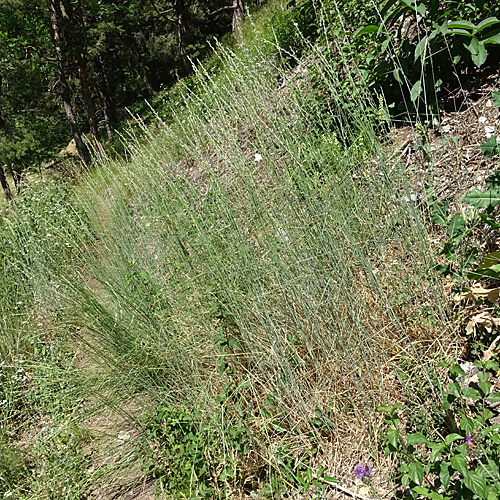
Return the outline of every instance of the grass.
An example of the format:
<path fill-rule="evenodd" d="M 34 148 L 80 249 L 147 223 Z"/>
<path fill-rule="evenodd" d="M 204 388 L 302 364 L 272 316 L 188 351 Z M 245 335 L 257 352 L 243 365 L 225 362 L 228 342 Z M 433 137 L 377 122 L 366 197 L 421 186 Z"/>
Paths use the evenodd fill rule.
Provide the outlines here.
<path fill-rule="evenodd" d="M 17 413 L 2 412 L 3 439 L 21 444 L 23 423 L 50 414 L 52 421 L 39 425 L 40 432 L 57 429 L 43 445 L 44 462 L 24 461 L 25 471 L 39 471 L 52 479 L 44 486 L 36 478 L 22 484 L 15 476 L 2 487 L 26 498 L 44 498 L 50 494 L 79 499 L 107 472 L 103 469 L 89 475 L 90 459 L 83 451 L 93 444 L 78 413 L 89 414 L 89 407 L 110 407 L 125 414 L 139 447 L 132 452 L 152 468 L 161 496 L 230 496 L 265 487 L 269 496 L 285 488 L 304 488 L 304 471 L 325 468 L 328 476 L 348 477 L 361 458 L 382 470 L 388 466 L 369 427 L 378 424 L 373 412 L 378 403 L 389 404 L 401 398 L 409 379 L 401 375 L 407 366 L 413 377 L 428 379 L 427 364 L 448 350 L 447 310 L 441 286 L 429 270 L 434 263 L 418 207 L 405 200 L 408 189 L 404 168 L 392 159 L 378 137 L 388 127 L 362 90 L 346 105 L 336 69 L 319 47 L 311 47 L 306 72 L 287 70 L 260 45 L 217 50 L 224 71 L 217 76 L 198 67 L 196 92 L 185 89 L 183 110 L 172 108 L 169 121 L 144 130 L 145 138 L 128 142 L 129 160 L 100 157 L 95 166 L 70 192 L 60 186 L 34 188 L 16 203 L 16 214 L 6 214 L 0 230 L 13 245 L 2 245 L 2 261 L 15 264 L 2 283 L 2 357 L 15 372 L 22 356 L 29 361 L 28 382 L 9 393 Z M 27 407 L 18 406 L 30 392 L 34 398 Z M 8 463 L 10 474 L 17 459 L 14 452 Z M 176 444 L 168 441 L 172 431 L 179 435 Z M 72 494 L 62 490 L 71 477 Z M 34 428 L 24 430 L 33 440 Z"/>

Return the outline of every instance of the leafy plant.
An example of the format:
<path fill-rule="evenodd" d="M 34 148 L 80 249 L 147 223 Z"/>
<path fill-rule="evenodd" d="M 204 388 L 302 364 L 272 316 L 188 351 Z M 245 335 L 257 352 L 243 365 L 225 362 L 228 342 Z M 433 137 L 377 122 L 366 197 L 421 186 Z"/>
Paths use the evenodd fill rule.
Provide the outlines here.
<path fill-rule="evenodd" d="M 496 392 L 490 378 L 491 372 L 499 370 L 499 365 L 496 361 L 490 360 L 485 362 L 477 361 L 473 365 L 479 368 L 477 388 L 465 384 L 458 378 L 467 376 L 465 372 L 457 363 L 449 368 L 449 375 L 452 381 L 448 386 L 448 390 L 442 393 L 440 407 L 453 428 L 441 436 L 426 435 L 421 432 L 406 434 L 402 433 L 402 420 L 397 412 L 404 407 L 399 403 L 389 406 L 379 406 L 378 411 L 384 413 L 388 429 L 386 434 L 387 442 L 385 449 L 387 455 L 393 454 L 399 457 L 402 486 L 409 489 L 412 498 L 429 498 L 433 500 L 444 500 L 474 498 L 494 500 L 500 495 L 500 424 L 491 422 L 494 414 L 488 406 L 500 402 L 500 393 Z M 441 367 L 450 364 L 440 363 Z"/>
<path fill-rule="evenodd" d="M 394 98 L 402 93 L 410 99 L 417 109 L 420 102 L 435 105 L 437 96 L 442 89 L 458 84 L 453 81 L 458 70 L 471 64 L 479 68 L 483 66 L 488 56 L 488 47 L 500 44 L 500 20 L 494 15 L 484 17 L 489 13 L 499 15 L 498 7 L 488 6 L 488 2 L 466 2 L 460 1 L 442 3 L 436 0 L 417 2 L 409 0 L 386 0 L 380 12 L 380 23 L 364 26 L 356 31 L 357 36 L 375 32 L 378 42 L 374 45 L 366 68 L 372 84 L 381 87 L 388 98 Z M 482 8 L 471 8 L 472 4 L 482 3 Z"/>

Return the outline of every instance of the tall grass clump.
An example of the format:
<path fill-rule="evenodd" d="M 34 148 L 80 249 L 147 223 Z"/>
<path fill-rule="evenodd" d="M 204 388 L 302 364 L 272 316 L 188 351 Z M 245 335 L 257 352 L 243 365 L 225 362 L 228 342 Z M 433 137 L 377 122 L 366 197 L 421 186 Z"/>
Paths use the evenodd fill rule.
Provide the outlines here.
<path fill-rule="evenodd" d="M 0 221 L 0 261 L 2 277 L 0 285 L 0 494 L 4 497 L 27 499 L 58 498 L 79 499 L 88 491 L 93 481 L 100 473 L 99 467 L 95 467 L 95 473 L 90 471 L 89 453 L 84 452 L 92 440 L 83 422 L 86 413 L 83 408 L 84 397 L 88 395 L 80 386 L 82 379 L 77 366 L 75 346 L 63 320 L 67 304 L 61 296 L 62 274 L 68 279 L 78 265 L 76 249 L 88 238 L 83 222 L 71 206 L 71 184 L 49 177 L 45 179 L 33 178 L 23 186 L 23 193 L 16 197 L 15 203 L 3 208 Z"/>
<path fill-rule="evenodd" d="M 371 428 L 375 406 L 400 399 L 410 374 L 432 382 L 425 367 L 431 358 L 446 348 L 445 308 L 441 288 L 429 271 L 432 261 L 418 207 L 408 198 L 404 167 L 389 157 L 378 137 L 386 126 L 361 90 L 347 103 L 339 91 L 338 73 L 319 49 L 311 51 L 306 65 L 287 73 L 268 56 L 239 47 L 238 54 L 219 48 L 223 73 L 215 78 L 199 67 L 197 92 L 186 90 L 184 111 L 171 110 L 172 122 L 144 130 L 147 140 L 127 143 L 131 161 L 112 161 L 103 157 L 80 187 L 74 207 L 86 222 L 87 242 L 78 246 L 79 272 L 63 266 L 58 275 L 68 314 L 64 317 L 102 375 L 98 395 L 117 406 L 133 403 L 143 411 L 137 424 L 147 440 L 138 451 L 165 494 L 217 496 L 267 483 L 271 490 L 280 488 L 273 471 L 280 470 L 287 478 L 286 485 L 298 484 L 303 467 L 326 468 L 329 474 L 346 474 L 368 448 L 376 464 L 383 464 Z"/>

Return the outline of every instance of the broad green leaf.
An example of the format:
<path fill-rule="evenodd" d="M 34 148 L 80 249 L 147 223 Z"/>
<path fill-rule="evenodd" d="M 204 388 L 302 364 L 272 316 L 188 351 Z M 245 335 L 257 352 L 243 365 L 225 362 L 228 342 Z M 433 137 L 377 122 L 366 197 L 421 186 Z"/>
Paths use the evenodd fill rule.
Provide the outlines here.
<path fill-rule="evenodd" d="M 428 41 L 428 37 L 424 36 L 417 45 L 415 49 L 414 58 L 414 62 L 416 62 L 421 56 L 423 60 L 424 58 L 425 60 L 425 54 Z"/>
<path fill-rule="evenodd" d="M 497 136 L 493 135 L 486 141 L 486 142 L 479 146 L 486 158 L 490 158 L 495 155 L 499 153 L 500 149 L 500 147 L 497 140 Z"/>
<path fill-rule="evenodd" d="M 490 394 L 492 386 L 494 385 L 490 382 L 488 381 L 484 381 L 482 382 L 478 382 L 478 386 L 485 396 L 487 396 Z"/>
<path fill-rule="evenodd" d="M 408 445 L 412 445 L 426 443 L 428 442 L 428 439 L 421 433 L 414 433 L 412 434 L 408 434 L 406 438 L 407 443 Z"/>
<path fill-rule="evenodd" d="M 376 411 L 381 412 L 390 412 L 391 410 L 392 409 L 388 406 L 384 405 L 381 405 L 377 407 Z"/>
<path fill-rule="evenodd" d="M 399 443 L 399 430 L 395 429 L 389 429 L 387 433 L 387 438 L 389 442 L 393 447 L 397 448 Z"/>
<path fill-rule="evenodd" d="M 450 467 L 449 463 L 443 461 L 440 465 L 440 471 L 439 476 L 442 483 L 445 488 L 449 486 L 450 480 Z"/>
<path fill-rule="evenodd" d="M 484 42 L 480 42 L 477 38 L 472 38 L 470 44 L 463 44 L 471 54 L 471 58 L 474 63 L 478 68 L 482 66 L 487 58 L 487 51 L 485 47 Z"/>
<path fill-rule="evenodd" d="M 487 370 L 494 370 L 498 371 L 500 369 L 500 365 L 497 360 L 491 359 L 485 362 L 484 363 L 484 368 Z"/>
<path fill-rule="evenodd" d="M 423 465 L 419 462 L 413 462 L 409 464 L 408 469 L 408 473 L 412 481 L 414 481 L 417 485 L 421 485 L 423 480 L 424 474 Z"/>
<path fill-rule="evenodd" d="M 229 340 L 228 344 L 232 349 L 241 351 L 242 349 L 242 348 L 239 342 L 235 339 L 230 339 L 232 340 Z"/>
<path fill-rule="evenodd" d="M 497 107 L 500 107 L 500 91 L 493 91 L 492 93 L 493 105 Z"/>
<path fill-rule="evenodd" d="M 449 29 L 447 32 L 447 34 L 452 35 L 459 35 L 466 36 L 472 38 L 474 37 L 473 33 L 464 29 L 460 29 L 454 28 L 456 29 Z"/>
<path fill-rule="evenodd" d="M 443 443 L 431 443 L 433 444 L 429 444 L 429 446 L 432 450 L 429 460 L 430 462 L 434 462 L 439 455 L 443 450 L 445 448 L 445 444 Z"/>
<path fill-rule="evenodd" d="M 464 217 L 459 214 L 455 214 L 450 221 L 448 228 L 448 234 L 451 239 L 457 239 L 462 238 L 466 230 L 467 225 Z"/>
<path fill-rule="evenodd" d="M 450 383 L 448 386 L 448 388 L 451 394 L 452 394 L 458 398 L 461 397 L 461 388 L 459 384 L 457 383 Z"/>
<path fill-rule="evenodd" d="M 449 446 L 452 443 L 457 440 L 462 440 L 463 438 L 462 436 L 456 433 L 451 433 L 453 434 L 448 434 L 445 439 L 445 444 Z"/>
<path fill-rule="evenodd" d="M 411 90 L 410 93 L 410 97 L 412 102 L 415 103 L 420 96 L 423 90 L 423 88 L 420 80 L 413 85 Z"/>
<path fill-rule="evenodd" d="M 448 29 L 453 29 L 457 28 L 469 30 L 473 30 L 478 29 L 476 25 L 471 23 L 468 21 L 452 21 L 448 23 Z"/>
<path fill-rule="evenodd" d="M 412 488 L 413 489 L 411 490 L 420 495 L 426 496 L 427 497 L 429 493 L 429 491 L 428 489 L 421 486 L 416 486 Z"/>
<path fill-rule="evenodd" d="M 360 36 L 368 33 L 372 33 L 378 31 L 379 27 L 375 25 L 370 25 L 362 27 L 355 31 L 354 36 Z"/>
<path fill-rule="evenodd" d="M 434 500 L 443 500 L 449 497 L 446 497 L 434 491 L 431 491 L 428 496 L 429 499 Z"/>
<path fill-rule="evenodd" d="M 480 32 L 482 30 L 499 23 L 499 20 L 495 17 L 490 17 L 482 21 L 477 25 L 476 32 Z"/>
<path fill-rule="evenodd" d="M 470 490 L 481 498 L 486 498 L 486 481 L 485 477 L 479 474 L 478 472 L 473 470 L 468 472 L 464 474 L 464 483 Z"/>
<path fill-rule="evenodd" d="M 482 399 L 482 395 L 475 389 L 471 387 L 465 387 L 462 391 L 462 395 L 467 398 L 470 398 L 475 400 Z"/>
<path fill-rule="evenodd" d="M 454 364 L 449 370 L 450 374 L 454 374 L 462 376 L 465 376 L 466 374 L 462 367 L 458 364 Z"/>
<path fill-rule="evenodd" d="M 482 43 L 487 44 L 500 44 L 500 33 L 497 33 L 497 34 L 490 36 L 482 40 Z"/>
<path fill-rule="evenodd" d="M 476 208 L 483 208 L 494 207 L 500 203 L 500 193 L 496 190 L 488 190 L 483 192 L 476 188 L 473 188 L 470 193 L 463 198 L 463 201 Z"/>
<path fill-rule="evenodd" d="M 452 468 L 464 474 L 467 472 L 467 461 L 464 455 L 460 454 L 451 457 L 450 461 Z"/>
<path fill-rule="evenodd" d="M 473 30 L 477 29 L 476 25 L 468 21 L 462 20 L 458 20 L 460 21 L 453 21 L 448 23 L 448 29 L 460 29 Z"/>
<path fill-rule="evenodd" d="M 393 75 L 395 79 L 398 83 L 403 84 L 403 80 L 401 77 L 401 71 L 399 68 L 395 68 L 393 71 Z"/>
<path fill-rule="evenodd" d="M 500 393 L 496 392 L 492 392 L 494 393 L 489 394 L 486 398 L 489 402 L 496 403 L 500 402 Z"/>
<path fill-rule="evenodd" d="M 500 264 L 500 252 L 492 252 L 484 257 L 480 263 L 477 267 L 478 270 L 483 270 L 492 268 Z"/>
<path fill-rule="evenodd" d="M 460 427 L 467 435 L 471 434 L 473 430 L 480 428 L 480 424 L 472 419 L 470 418 L 462 417 L 460 421 Z"/>

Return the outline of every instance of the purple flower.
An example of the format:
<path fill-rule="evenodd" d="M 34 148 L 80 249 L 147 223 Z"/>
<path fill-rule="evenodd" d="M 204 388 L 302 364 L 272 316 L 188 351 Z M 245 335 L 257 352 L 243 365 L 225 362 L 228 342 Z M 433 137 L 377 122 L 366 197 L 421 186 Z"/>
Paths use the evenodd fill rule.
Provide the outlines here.
<path fill-rule="evenodd" d="M 466 435 L 465 440 L 467 445 L 468 444 L 473 444 L 472 440 L 470 435 Z"/>
<path fill-rule="evenodd" d="M 354 473 L 356 478 L 361 480 L 365 478 L 370 476 L 372 472 L 372 469 L 366 464 L 358 464 L 354 470 Z"/>

